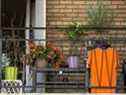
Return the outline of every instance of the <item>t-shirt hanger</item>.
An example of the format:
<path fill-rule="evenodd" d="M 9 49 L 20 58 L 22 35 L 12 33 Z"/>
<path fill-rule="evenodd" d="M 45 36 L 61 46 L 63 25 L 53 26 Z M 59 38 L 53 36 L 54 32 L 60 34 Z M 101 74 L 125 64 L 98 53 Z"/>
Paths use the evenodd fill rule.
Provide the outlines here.
<path fill-rule="evenodd" d="M 102 38 L 103 39 L 99 39 L 94 43 L 96 44 L 95 48 L 107 49 L 112 46 L 109 44 L 108 44 L 107 40 L 106 40 Z"/>

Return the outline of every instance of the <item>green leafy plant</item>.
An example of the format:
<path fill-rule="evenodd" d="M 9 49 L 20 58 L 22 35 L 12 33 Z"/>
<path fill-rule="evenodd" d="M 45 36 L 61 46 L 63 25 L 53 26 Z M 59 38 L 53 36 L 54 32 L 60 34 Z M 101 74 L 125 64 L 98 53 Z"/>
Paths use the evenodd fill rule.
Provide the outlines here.
<path fill-rule="evenodd" d="M 48 43 L 45 47 L 43 46 L 34 46 L 34 47 L 31 51 L 31 55 L 33 59 L 37 59 L 37 58 L 41 59 L 45 59 L 47 62 L 48 63 L 55 64 L 56 63 L 60 63 L 58 64 L 64 63 L 64 58 L 63 53 L 60 51 L 61 50 L 50 43 Z"/>
<path fill-rule="evenodd" d="M 83 31 L 83 26 L 78 22 L 72 22 L 72 24 L 70 25 L 64 30 L 67 34 L 71 41 L 72 40 L 76 40 L 78 37 Z"/>
<path fill-rule="evenodd" d="M 1 66 L 4 67 L 11 65 L 10 64 L 10 57 L 9 59 L 5 53 L 3 53 L 1 57 Z"/>
<path fill-rule="evenodd" d="M 114 20 L 115 14 L 113 10 L 109 8 L 105 5 L 104 5 L 102 0 L 97 0 L 97 1 L 96 5 L 92 6 L 94 5 L 89 5 L 89 8 L 87 10 L 88 19 L 87 17 L 88 21 L 87 19 L 87 25 L 90 26 L 98 28 L 99 29 L 95 29 L 95 30 L 97 33 L 106 32 L 106 31 L 101 28 L 106 27 L 112 27 L 110 26 L 114 25 Z"/>
<path fill-rule="evenodd" d="M 1 57 L 1 64 L 2 70 L 1 68 L 2 74 L 2 78 L 6 80 L 16 80 L 17 78 L 17 67 L 12 66 L 13 59 L 9 58 L 7 54 L 3 53 Z"/>
<path fill-rule="evenodd" d="M 17 59 L 13 57 L 13 58 L 8 56 L 7 54 L 3 53 L 1 57 L 1 65 L 2 67 L 11 66 L 15 66 L 14 62 L 15 63 L 17 63 Z"/>
<path fill-rule="evenodd" d="M 72 55 L 76 55 L 77 47 L 75 47 L 76 41 L 77 40 L 80 38 L 84 30 L 83 27 L 84 26 L 80 24 L 82 23 L 80 23 L 76 21 L 77 22 L 72 22 L 69 26 L 64 29 L 63 31 L 67 33 L 68 38 L 69 38 L 71 42 L 70 46 L 71 44 L 70 54 Z"/>

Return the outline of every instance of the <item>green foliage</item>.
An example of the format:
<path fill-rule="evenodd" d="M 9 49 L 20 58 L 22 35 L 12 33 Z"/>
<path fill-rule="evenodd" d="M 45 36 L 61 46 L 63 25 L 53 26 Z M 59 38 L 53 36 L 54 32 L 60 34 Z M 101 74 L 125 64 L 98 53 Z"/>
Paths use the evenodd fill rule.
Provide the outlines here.
<path fill-rule="evenodd" d="M 97 5 L 92 6 L 94 5 L 89 5 L 89 8 L 87 10 L 88 19 L 87 24 L 89 26 L 101 28 L 104 27 L 109 27 L 113 25 L 114 25 L 114 20 L 115 14 L 113 10 L 104 5 L 102 0 L 98 0 L 96 4 Z M 103 29 L 95 29 L 96 32 L 104 32 Z"/>
<path fill-rule="evenodd" d="M 6 54 L 3 53 L 1 57 L 1 66 L 4 67 L 11 65 L 10 64 L 10 58 L 8 58 Z"/>
<path fill-rule="evenodd" d="M 67 27 L 64 31 L 68 33 L 67 34 L 71 41 L 72 40 L 76 40 L 78 37 L 83 31 L 83 26 L 78 22 L 73 22 L 72 24 Z"/>
<path fill-rule="evenodd" d="M 18 63 L 18 59 L 16 57 L 12 56 L 9 56 L 8 58 L 7 54 L 3 53 L 1 57 L 1 61 L 0 59 L 1 63 L 2 68 L 3 67 L 10 66 L 16 66 L 16 63 Z"/>
<path fill-rule="evenodd" d="M 31 52 L 32 58 L 36 59 L 40 58 L 38 59 L 44 59 L 48 62 L 49 61 L 53 62 L 52 61 L 55 63 L 59 61 L 60 60 L 61 61 L 65 60 L 63 58 L 62 51 L 61 53 L 60 48 L 55 47 L 51 44 L 48 43 L 46 47 L 42 46 L 37 46 L 35 50 Z"/>
<path fill-rule="evenodd" d="M 76 21 L 74 22 L 73 22 L 69 25 L 66 27 L 64 28 L 66 29 L 60 30 L 66 32 L 68 36 L 71 41 L 71 45 L 70 43 L 71 46 L 70 53 L 72 55 L 76 55 L 77 48 L 75 47 L 76 41 L 79 37 L 80 38 L 81 35 L 84 31 L 83 25 L 80 25 L 82 24 Z"/>

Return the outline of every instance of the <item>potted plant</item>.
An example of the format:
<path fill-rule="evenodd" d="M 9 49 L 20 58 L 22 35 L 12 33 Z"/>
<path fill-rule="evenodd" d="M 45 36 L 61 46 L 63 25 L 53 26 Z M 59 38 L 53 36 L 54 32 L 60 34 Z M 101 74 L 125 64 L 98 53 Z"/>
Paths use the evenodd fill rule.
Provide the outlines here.
<path fill-rule="evenodd" d="M 2 67 L 4 68 L 5 80 L 16 80 L 17 78 L 17 67 L 11 65 L 13 64 L 10 64 L 14 62 L 13 61 L 12 59 L 7 57 L 7 55 L 3 53 L 1 59 Z"/>
<path fill-rule="evenodd" d="M 77 68 L 78 67 L 79 59 L 77 55 L 76 56 L 77 47 L 75 47 L 76 40 L 78 39 L 83 31 L 83 29 L 82 25 L 78 22 L 75 22 L 73 23 L 65 29 L 65 31 L 67 34 L 71 42 L 71 48 L 70 55 L 67 60 L 69 67 L 70 68 Z"/>
<path fill-rule="evenodd" d="M 62 53 L 59 48 L 55 47 L 53 44 L 49 43 L 47 43 L 46 46 L 37 45 L 39 46 L 33 46 L 36 47 L 31 50 L 31 55 L 34 60 L 35 58 L 35 62 L 34 62 L 37 68 L 42 69 L 47 67 L 48 68 L 54 68 L 56 69 L 61 67 L 61 64 L 65 63 L 64 62 L 64 57 Z M 37 79 L 40 83 L 43 82 L 50 81 L 54 81 L 55 77 L 53 76 L 57 76 L 53 73 L 48 73 L 48 71 L 45 75 L 45 72 L 41 72 L 43 73 L 37 73 L 37 77 L 36 81 Z M 43 88 L 41 89 L 46 89 L 44 88 Z"/>
<path fill-rule="evenodd" d="M 92 5 L 91 4 L 87 10 L 87 17 L 88 15 L 87 22 L 87 26 L 95 27 L 94 31 L 95 31 L 97 35 L 97 39 L 100 40 L 98 39 L 103 39 L 105 35 L 104 34 L 104 33 L 108 33 L 109 31 L 105 29 L 102 28 L 111 27 L 113 24 L 114 26 L 114 17 L 116 16 L 113 9 L 109 8 L 105 5 L 104 5 L 102 0 L 97 0 L 97 2 L 94 6 Z M 101 34 L 103 34 L 103 38 L 102 35 Z"/>
<path fill-rule="evenodd" d="M 63 54 L 61 53 L 60 49 L 53 46 L 52 44 L 48 43 L 47 44 L 44 48 L 44 46 L 35 46 L 37 47 L 33 50 L 32 50 L 31 54 L 34 60 L 35 58 L 36 62 L 35 62 L 37 66 L 37 68 L 50 67 L 58 68 L 60 65 L 60 64 L 64 62 Z"/>
<path fill-rule="evenodd" d="M 49 49 L 50 50 L 47 55 L 47 58 L 46 58 L 49 64 L 53 65 L 54 68 L 58 68 L 62 66 L 60 65 L 63 65 L 65 63 L 64 58 L 64 56 L 61 50 L 59 49 L 61 48 L 56 47 L 52 44 L 51 43 L 47 43 L 47 49 Z"/>
<path fill-rule="evenodd" d="M 32 53 L 32 57 L 35 61 L 35 64 L 37 68 L 45 68 L 47 64 L 45 57 L 44 50 L 45 52 L 45 48 L 42 46 L 36 46 L 35 52 L 34 50 Z"/>

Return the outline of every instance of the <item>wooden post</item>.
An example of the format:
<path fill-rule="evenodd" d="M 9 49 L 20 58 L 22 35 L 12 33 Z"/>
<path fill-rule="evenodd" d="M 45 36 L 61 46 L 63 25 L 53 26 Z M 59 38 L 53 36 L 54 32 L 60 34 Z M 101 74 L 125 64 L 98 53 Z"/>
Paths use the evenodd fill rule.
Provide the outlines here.
<path fill-rule="evenodd" d="M 46 0 L 35 0 L 35 27 L 46 27 Z M 37 45 L 41 45 L 45 46 L 45 41 L 44 42 L 43 39 L 45 40 L 46 39 L 46 31 L 43 29 L 39 30 L 35 30 L 34 33 L 34 39 L 40 40 L 35 42 Z M 40 72 L 36 72 L 36 81 L 39 82 L 45 82 L 46 81 L 45 78 L 46 76 L 44 72 L 38 73 Z M 36 88 L 36 92 L 40 93 L 40 92 L 44 93 L 45 91 L 45 87 L 41 87 L 43 88 Z"/>
<path fill-rule="evenodd" d="M 46 0 L 35 0 L 35 27 L 46 27 Z M 35 30 L 34 33 L 34 38 L 38 40 L 46 39 L 46 31 L 43 29 L 39 30 Z M 45 41 L 36 41 L 37 46 L 38 44 L 41 45 L 39 44 L 44 45 L 45 45 Z"/>
<path fill-rule="evenodd" d="M 31 15 L 30 6 L 30 0 L 27 0 L 26 5 L 26 20 L 25 25 L 26 27 L 30 27 L 30 16 L 31 18 L 30 13 Z M 29 31 L 31 30 L 27 29 L 25 32 L 25 38 L 27 39 L 31 38 L 29 36 Z M 24 42 L 26 43 L 26 54 L 29 53 L 29 48 L 28 41 Z"/>

